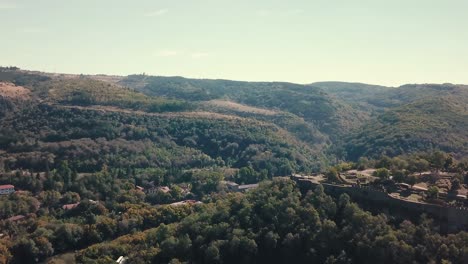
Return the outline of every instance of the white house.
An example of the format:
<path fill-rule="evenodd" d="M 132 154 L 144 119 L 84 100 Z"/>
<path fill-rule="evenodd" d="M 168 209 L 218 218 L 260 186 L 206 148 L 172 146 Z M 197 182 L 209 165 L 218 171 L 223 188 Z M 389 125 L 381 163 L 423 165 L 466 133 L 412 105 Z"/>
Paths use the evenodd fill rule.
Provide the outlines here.
<path fill-rule="evenodd" d="M 7 184 L 9 185 L 0 185 L 0 195 L 7 195 L 15 192 L 15 189 L 13 185 Z"/>

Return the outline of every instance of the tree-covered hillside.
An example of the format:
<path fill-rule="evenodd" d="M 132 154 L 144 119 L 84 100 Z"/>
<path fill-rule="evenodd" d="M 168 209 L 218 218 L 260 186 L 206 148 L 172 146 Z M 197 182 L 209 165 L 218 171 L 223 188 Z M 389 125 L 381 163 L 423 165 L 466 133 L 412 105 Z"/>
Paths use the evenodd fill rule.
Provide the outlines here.
<path fill-rule="evenodd" d="M 149 97 L 135 91 L 108 83 L 81 76 L 56 76 L 25 72 L 16 70 L 0 69 L 0 82 L 10 82 L 16 85 L 26 87 L 39 99 L 44 102 L 53 103 L 75 105 L 101 105 L 114 106 L 136 110 L 141 110 L 149 112 L 157 112 L 180 111 L 192 109 L 190 103 L 179 100 L 171 100 L 164 98 Z"/>
<path fill-rule="evenodd" d="M 424 84 L 418 85 L 406 85 L 396 88 L 356 83 L 324 82 L 305 85 L 277 82 L 246 82 L 222 80 L 190 79 L 179 77 L 158 77 L 143 75 L 132 75 L 124 77 L 55 75 L 4 68 L 0 73 L 0 80 L 30 89 L 32 102 L 56 106 L 64 112 L 66 108 L 111 113 L 115 115 L 147 115 L 164 112 L 182 112 L 177 115 L 170 114 L 171 118 L 191 117 L 195 120 L 202 115 L 207 118 L 202 123 L 215 116 L 240 124 L 264 124 L 267 132 L 283 133 L 282 140 L 294 149 L 303 150 L 301 154 L 295 154 L 294 169 L 316 169 L 335 160 L 350 159 L 355 160 L 362 156 L 376 157 L 384 154 L 393 156 L 409 152 L 441 149 L 459 156 L 466 154 L 466 127 L 468 123 L 464 106 L 468 100 L 468 86 L 447 84 L 439 85 Z M 9 98 L 1 100 L 2 114 L 20 104 Z M 214 158 L 220 155 L 215 151 L 205 148 L 203 152 Z M 169 117 L 156 115 L 150 118 L 166 119 Z M 229 130 L 219 134 L 228 137 Z M 222 154 L 221 158 L 226 162 L 229 158 Z M 179 131 L 192 131 L 186 127 Z M 224 148 L 222 144 L 216 147 Z M 296 164 L 310 164 L 304 166 Z"/>
<path fill-rule="evenodd" d="M 336 138 L 345 131 L 359 126 L 363 118 L 360 112 L 339 101 L 335 100 L 322 90 L 318 88 L 290 83 L 278 82 L 246 82 L 221 80 L 188 79 L 180 77 L 154 77 L 142 75 L 132 75 L 122 80 L 120 84 L 132 87 L 148 95 L 160 96 L 196 101 L 207 101 L 215 99 L 221 99 L 230 100 L 250 106 L 273 109 L 291 113 L 305 120 L 329 137 Z"/>
<path fill-rule="evenodd" d="M 393 156 L 401 154 L 438 149 L 451 153 L 455 156 L 460 157 L 466 156 L 468 152 L 467 140 L 468 136 L 468 117 L 467 113 L 468 91 L 468 86 L 462 85 L 444 84 L 440 85 L 434 84 L 423 84 L 419 85 L 406 85 L 396 88 L 381 89 L 377 92 L 368 94 L 365 101 L 380 109 L 380 113 L 373 116 L 362 126 L 348 135 L 343 142 L 348 159 L 356 160 L 361 156 L 374 157 L 385 155 Z"/>
<path fill-rule="evenodd" d="M 321 186 L 303 196 L 295 187 L 292 181 L 282 179 L 263 183 L 260 188 L 245 195 L 235 195 L 221 196 L 212 203 L 193 206 L 191 214 L 183 219 L 120 238 L 113 241 L 94 245 L 77 253 L 77 260 L 86 264 L 95 261 L 111 261 L 114 256 L 125 256 L 133 263 L 393 263 L 464 263 L 468 255 L 468 235 L 465 231 L 452 235 L 442 236 L 436 232 L 430 220 L 422 217 L 418 226 L 406 220 L 397 226 L 392 226 L 384 215 L 373 216 L 350 201 L 349 196 L 345 194 L 334 200 L 325 194 Z"/>
<path fill-rule="evenodd" d="M 197 80 L 178 77 L 155 77 L 143 75 L 120 77 L 51 74 L 25 71 L 15 68 L 0 68 L 0 185 L 15 186 L 16 193 L 0 196 L 0 263 L 62 263 L 110 263 L 125 255 L 130 263 L 298 263 L 306 262 L 337 263 L 464 263 L 468 252 L 466 232 L 441 236 L 435 224 L 425 217 L 418 223 L 366 212 L 344 195 L 340 197 L 327 196 L 320 187 L 309 193 L 300 193 L 293 182 L 280 176 L 321 172 L 332 182 L 348 167 L 365 168 L 373 164 L 389 178 L 391 172 L 399 182 L 414 182 L 416 178 L 406 173 L 427 170 L 434 164 L 454 169 L 459 187 L 466 178 L 468 116 L 466 87 L 453 85 L 408 85 L 397 88 L 341 83 L 317 83 L 312 86 L 277 82 L 241 82 L 221 80 Z M 437 156 L 407 155 L 411 153 L 438 149 L 448 152 Z M 259 188 L 244 194 L 230 192 L 244 188 L 255 188 L 259 182 Z M 407 162 L 400 157 L 409 157 Z"/>
<path fill-rule="evenodd" d="M 359 83 L 333 82 L 317 82 L 310 85 L 321 88 L 326 92 L 335 97 L 348 103 L 352 106 L 369 113 L 377 112 L 379 113 L 386 109 L 397 107 L 423 99 L 436 98 L 443 96 L 453 96 L 463 98 L 468 98 L 468 86 L 464 85 L 444 84 L 409 84 L 398 87 L 389 87 Z"/>
<path fill-rule="evenodd" d="M 315 150 L 326 152 L 329 159 L 356 159 L 362 156 L 397 155 L 408 152 L 440 149 L 462 155 L 466 154 L 466 127 L 468 122 L 463 104 L 468 101 L 468 86 L 447 84 L 439 85 L 426 84 L 416 85 L 405 85 L 395 88 L 357 83 L 329 82 L 314 83 L 308 86 L 287 83 L 243 82 L 220 80 L 188 79 L 180 77 L 154 77 L 143 75 L 134 75 L 120 80 L 121 84 L 130 86 L 146 94 L 193 101 L 210 111 L 246 116 L 274 123 L 308 144 Z M 246 111 L 241 109 L 249 107 L 254 107 L 274 112 L 267 115 L 254 110 Z"/>
<path fill-rule="evenodd" d="M 359 83 L 335 82 L 317 82 L 311 84 L 311 86 L 320 88 L 331 95 L 345 102 L 359 110 L 369 115 L 371 115 L 377 112 L 381 112 L 388 104 L 379 99 L 385 94 L 390 93 L 393 88 L 382 86 Z"/>
<path fill-rule="evenodd" d="M 468 155 L 468 98 L 452 96 L 446 96 L 442 97 L 432 97 L 420 100 L 395 108 L 389 110 L 370 121 L 346 140 L 346 151 L 350 159 L 357 160 L 360 156 L 375 157 L 382 155 L 396 156 L 400 154 L 438 149 L 451 153 L 456 156 L 461 157 Z"/>
<path fill-rule="evenodd" d="M 98 172 L 103 166 L 143 168 L 160 167 L 168 169 L 175 166 L 180 169 L 199 168 L 216 166 L 240 168 L 251 165 L 257 171 L 266 170 L 268 175 L 286 175 L 294 171 L 318 171 L 327 161 L 312 145 L 272 122 L 225 113 L 209 112 L 181 100 L 147 96 L 129 89 L 84 77 L 71 78 L 55 77 L 41 79 L 36 76 L 25 73 L 11 72 L 12 76 L 19 76 L 8 80 L 19 83 L 16 79 L 27 80 L 20 83 L 33 93 L 26 103 L 2 97 L 3 116 L 0 131 L 0 142 L 2 162 L 2 169 L 10 170 L 20 168 L 44 171 L 46 167 L 53 168 L 62 161 L 69 160 L 72 167 L 79 172 Z"/>

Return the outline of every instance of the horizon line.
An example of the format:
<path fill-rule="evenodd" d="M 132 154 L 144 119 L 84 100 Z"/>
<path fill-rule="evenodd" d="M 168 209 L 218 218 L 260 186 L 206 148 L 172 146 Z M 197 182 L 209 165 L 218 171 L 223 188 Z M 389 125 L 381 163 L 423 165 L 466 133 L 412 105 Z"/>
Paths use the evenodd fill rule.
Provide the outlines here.
<path fill-rule="evenodd" d="M 173 78 L 179 78 L 199 80 L 212 80 L 227 81 L 240 82 L 263 83 L 286 83 L 299 85 L 308 86 L 319 83 L 333 83 L 362 84 L 372 86 L 377 86 L 391 88 L 396 88 L 401 87 L 407 85 L 466 85 L 468 84 L 459 83 L 445 82 L 441 83 L 427 82 L 414 82 L 404 83 L 397 85 L 387 85 L 363 82 L 359 81 L 328 80 L 314 81 L 304 83 L 300 82 L 291 81 L 285 80 L 255 80 L 237 79 L 205 77 L 198 77 L 178 75 L 160 75 L 143 72 L 141 73 L 119 74 L 109 73 L 77 73 L 63 72 L 43 70 L 34 70 L 28 69 L 13 65 L 5 66 L 0 64 L 0 68 L 5 68 L 12 67 L 17 68 L 22 71 L 33 73 L 51 74 L 55 75 L 88 76 L 98 76 L 121 77 L 126 77 L 134 75 L 144 75 L 152 77 Z"/>

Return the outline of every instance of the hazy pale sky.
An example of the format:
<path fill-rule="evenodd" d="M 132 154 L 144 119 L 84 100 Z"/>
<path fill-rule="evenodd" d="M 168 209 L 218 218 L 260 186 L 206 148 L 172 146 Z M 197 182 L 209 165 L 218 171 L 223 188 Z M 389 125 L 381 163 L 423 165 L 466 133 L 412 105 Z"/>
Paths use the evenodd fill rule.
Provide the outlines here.
<path fill-rule="evenodd" d="M 176 75 L 199 78 L 217 78 L 260 81 L 286 81 L 302 83 L 330 80 L 363 82 L 395 86 L 406 83 L 468 83 L 468 0 L 462 0 L 267 0 L 131 0 L 0 0 L 0 66 L 15 65 L 25 69 L 71 73 L 99 73 L 124 75 L 143 72 L 154 75 Z"/>

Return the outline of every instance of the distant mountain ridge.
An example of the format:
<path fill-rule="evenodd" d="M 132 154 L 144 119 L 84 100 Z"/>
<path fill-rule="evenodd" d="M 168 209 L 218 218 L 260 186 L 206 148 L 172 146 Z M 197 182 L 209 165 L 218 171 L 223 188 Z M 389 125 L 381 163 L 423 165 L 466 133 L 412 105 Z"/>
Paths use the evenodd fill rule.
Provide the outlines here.
<path fill-rule="evenodd" d="M 284 111 L 303 119 L 318 129 L 322 135 L 330 139 L 330 145 L 346 144 L 344 158 L 356 159 L 361 156 L 395 155 L 409 152 L 442 149 L 466 155 L 468 148 L 463 142 L 467 137 L 465 127 L 468 122 L 468 118 L 461 112 L 462 108 L 452 106 L 468 101 L 468 86 L 449 84 L 409 84 L 398 87 L 390 87 L 357 83 L 335 82 L 319 82 L 308 85 L 301 85 L 289 83 L 265 82 L 246 82 L 218 80 L 189 79 L 181 77 L 156 77 L 135 75 L 123 79 L 120 83 L 143 83 L 137 79 L 144 79 L 145 84 L 134 88 L 146 94 L 190 100 L 190 98 L 200 101 L 222 98 L 251 106 Z M 373 138 L 400 138 L 400 131 L 411 134 L 411 141 L 385 140 L 374 144 Z M 452 139 L 450 144 L 444 140 L 444 134 L 438 133 L 442 119 L 446 121 Z M 401 121 L 390 124 L 384 124 L 389 115 L 396 112 L 400 113 Z M 432 109 L 432 114 L 427 114 L 424 110 L 429 110 L 430 103 L 447 105 L 447 108 Z M 417 123 L 419 119 L 425 119 L 425 127 L 411 127 L 410 124 Z M 359 147 L 353 146 L 344 141 L 359 143 Z M 382 125 L 379 129 L 376 124 Z M 410 144 L 402 147 L 401 144 Z"/>

